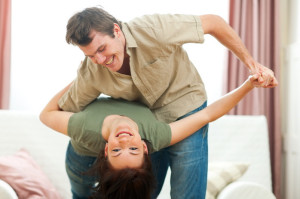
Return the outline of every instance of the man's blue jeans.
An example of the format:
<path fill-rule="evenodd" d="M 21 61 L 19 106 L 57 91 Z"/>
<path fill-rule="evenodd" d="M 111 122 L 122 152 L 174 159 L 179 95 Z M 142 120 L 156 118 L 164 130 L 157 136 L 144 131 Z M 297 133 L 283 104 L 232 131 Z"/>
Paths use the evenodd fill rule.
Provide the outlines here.
<path fill-rule="evenodd" d="M 152 164 L 154 172 L 157 182 L 157 187 L 154 193 L 152 198 L 156 198 L 161 190 L 169 165 L 171 170 L 171 199 L 205 199 L 207 180 L 208 151 L 207 136 L 208 128 L 208 124 L 195 133 L 182 141 L 174 145 L 161 150 L 152 154 L 151 155 Z M 206 101 L 202 106 L 177 119 L 179 120 L 201 110 L 207 106 Z"/>

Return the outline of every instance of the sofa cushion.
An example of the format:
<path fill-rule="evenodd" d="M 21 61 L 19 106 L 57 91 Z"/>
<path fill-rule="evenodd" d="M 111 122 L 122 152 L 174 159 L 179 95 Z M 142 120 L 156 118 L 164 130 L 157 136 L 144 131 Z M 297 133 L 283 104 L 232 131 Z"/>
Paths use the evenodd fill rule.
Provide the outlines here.
<path fill-rule="evenodd" d="M 231 183 L 222 190 L 218 196 L 218 198 L 223 199 L 276 199 L 275 195 L 265 187 L 262 185 L 254 182 L 244 181 L 238 181 Z"/>
<path fill-rule="evenodd" d="M 249 165 L 244 163 L 228 162 L 210 162 L 208 166 L 208 173 L 207 186 L 206 199 L 215 199 L 218 194 L 225 186 L 241 177 L 246 171 Z"/>
<path fill-rule="evenodd" d="M 61 198 L 56 190 L 39 166 L 31 156 L 26 149 L 22 148 L 13 155 L 4 156 L 0 157 L 0 179 L 6 182 L 14 189 L 17 194 L 19 199 L 38 198 L 54 198 L 59 199 Z"/>

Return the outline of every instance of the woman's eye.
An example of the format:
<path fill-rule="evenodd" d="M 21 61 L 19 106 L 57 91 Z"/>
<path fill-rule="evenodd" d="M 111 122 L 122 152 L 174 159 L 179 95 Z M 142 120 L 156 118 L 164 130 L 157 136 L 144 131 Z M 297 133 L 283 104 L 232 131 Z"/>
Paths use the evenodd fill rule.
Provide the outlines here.
<path fill-rule="evenodd" d="M 139 148 L 133 147 L 131 147 L 130 150 L 137 150 Z"/>
<path fill-rule="evenodd" d="M 111 151 L 116 152 L 120 151 L 120 149 L 114 149 Z"/>

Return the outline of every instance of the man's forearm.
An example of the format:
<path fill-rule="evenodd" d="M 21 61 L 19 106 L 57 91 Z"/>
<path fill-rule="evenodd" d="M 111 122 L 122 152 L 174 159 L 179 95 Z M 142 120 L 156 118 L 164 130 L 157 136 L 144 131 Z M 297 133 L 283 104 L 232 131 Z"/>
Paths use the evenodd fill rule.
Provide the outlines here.
<path fill-rule="evenodd" d="M 274 72 L 270 69 L 262 65 L 255 60 L 253 58 L 248 51 L 240 38 L 237 34 L 221 17 L 214 15 L 204 15 L 200 16 L 204 33 L 209 34 L 213 36 L 221 43 L 236 55 L 245 65 L 249 70 L 250 74 L 255 75 L 253 74 L 257 74 L 260 76 L 258 80 L 261 86 L 267 88 L 271 88 L 277 86 L 278 82 L 274 75 Z"/>
<path fill-rule="evenodd" d="M 204 15 L 200 16 L 205 34 L 209 34 L 216 38 L 217 40 L 230 50 L 247 66 L 250 71 L 254 71 L 255 69 L 255 62 L 254 60 L 248 51 L 240 38 L 237 34 L 224 19 L 216 15 Z"/>

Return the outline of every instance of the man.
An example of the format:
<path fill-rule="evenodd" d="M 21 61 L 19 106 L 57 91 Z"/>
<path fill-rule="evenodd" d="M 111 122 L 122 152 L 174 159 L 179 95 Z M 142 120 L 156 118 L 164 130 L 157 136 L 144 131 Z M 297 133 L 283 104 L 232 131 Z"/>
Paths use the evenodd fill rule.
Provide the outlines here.
<path fill-rule="evenodd" d="M 78 112 L 102 93 L 117 98 L 121 98 L 131 101 L 140 101 L 149 107 L 155 115 L 157 119 L 168 123 L 177 120 L 181 119 L 206 107 L 206 94 L 204 85 L 196 69 L 189 59 L 182 45 L 186 43 L 203 43 L 205 34 L 212 35 L 244 62 L 250 73 L 260 75 L 258 81 L 262 87 L 274 87 L 277 83 L 274 73 L 269 69 L 256 62 L 251 56 L 233 29 L 221 18 L 215 15 L 204 15 L 200 16 L 188 15 L 150 15 L 137 18 L 125 23 L 119 21 L 101 8 L 88 8 L 72 16 L 68 22 L 66 38 L 67 42 L 78 46 L 84 53 L 86 57 L 78 71 L 78 76 L 71 85 L 68 92 L 60 99 L 59 106 L 66 111 Z M 152 161 L 158 184 L 153 198 L 157 197 L 162 187 L 168 167 L 171 166 L 171 198 L 205 198 L 207 171 L 207 136 L 208 126 L 204 126 L 193 135 L 179 143 L 159 151 L 151 155 Z M 80 193 L 84 198 L 88 193 L 88 185 Z"/>

